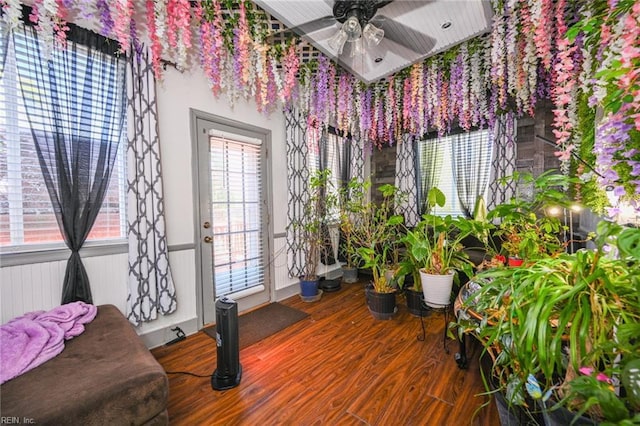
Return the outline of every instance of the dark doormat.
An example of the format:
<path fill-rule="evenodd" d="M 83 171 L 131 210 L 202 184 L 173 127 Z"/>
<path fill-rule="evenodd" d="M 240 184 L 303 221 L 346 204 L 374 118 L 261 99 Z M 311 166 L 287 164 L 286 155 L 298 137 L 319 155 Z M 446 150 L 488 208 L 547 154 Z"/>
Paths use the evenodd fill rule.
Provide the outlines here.
<path fill-rule="evenodd" d="M 272 303 L 268 305 L 246 314 L 240 315 L 238 319 L 239 335 L 239 345 L 240 349 L 247 347 L 271 335 L 276 333 L 301 320 L 310 314 L 278 303 Z M 216 326 L 214 325 L 203 329 L 205 333 L 215 340 L 216 330 Z"/>

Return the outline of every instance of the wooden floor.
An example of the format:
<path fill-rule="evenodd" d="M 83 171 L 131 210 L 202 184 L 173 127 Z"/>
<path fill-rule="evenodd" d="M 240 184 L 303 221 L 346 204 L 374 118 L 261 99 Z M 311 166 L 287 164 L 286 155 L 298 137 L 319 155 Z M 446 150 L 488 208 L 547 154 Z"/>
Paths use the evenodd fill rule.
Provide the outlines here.
<path fill-rule="evenodd" d="M 402 297 L 398 297 L 399 311 L 394 319 L 387 321 L 374 320 L 367 309 L 362 284 L 344 284 L 341 292 L 325 293 L 319 302 L 305 303 L 297 296 L 284 300 L 284 304 L 306 311 L 310 316 L 278 333 L 242 350 L 240 356 L 243 373 L 240 386 L 226 391 L 212 391 L 210 379 L 170 374 L 169 413 L 171 425 L 212 425 L 217 424 L 280 425 L 499 425 L 494 403 L 477 410 L 488 398 L 476 395 L 484 391 L 477 364 L 478 348 L 474 344 L 467 350 L 473 353 L 468 370 L 458 370 L 453 354 L 459 349 L 456 341 L 448 341 L 449 354 L 444 352 L 442 338 L 444 319 L 442 313 L 434 313 L 425 319 L 426 341 L 416 339 L 421 333 L 420 319 L 409 315 Z M 156 348 L 152 352 L 167 371 L 186 371 L 209 376 L 216 367 L 216 343 L 202 331 L 173 346 Z"/>

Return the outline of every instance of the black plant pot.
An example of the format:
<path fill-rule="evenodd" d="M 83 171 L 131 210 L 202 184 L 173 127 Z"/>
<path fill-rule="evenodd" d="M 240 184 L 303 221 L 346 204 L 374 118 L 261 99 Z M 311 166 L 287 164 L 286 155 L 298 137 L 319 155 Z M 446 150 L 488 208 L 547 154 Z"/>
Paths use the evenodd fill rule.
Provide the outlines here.
<path fill-rule="evenodd" d="M 502 391 L 496 390 L 495 378 L 493 376 L 491 370 L 491 357 L 485 354 L 480 359 L 480 366 L 492 392 L 502 426 L 540 426 L 544 424 L 541 414 L 534 410 L 530 411 L 521 406 L 510 404 Z M 537 407 L 533 401 L 529 401 L 531 407 Z"/>
<path fill-rule="evenodd" d="M 389 293 L 379 293 L 375 291 L 372 284 L 369 284 L 365 289 L 365 294 L 368 308 L 374 318 L 381 320 L 387 320 L 393 317 L 397 311 L 396 302 L 396 296 L 395 292 Z"/>
<path fill-rule="evenodd" d="M 405 288 L 405 291 L 404 291 L 408 309 L 411 314 L 418 317 L 424 317 L 428 315 L 428 307 L 424 304 L 423 293 L 422 291 L 416 291 L 410 288 Z"/>
<path fill-rule="evenodd" d="M 550 409 L 543 411 L 544 424 L 548 426 L 562 426 L 566 425 L 579 426 L 590 426 L 598 424 L 587 417 L 581 416 L 576 419 L 575 420 L 576 414 L 563 407 L 560 407 L 554 410 Z"/>

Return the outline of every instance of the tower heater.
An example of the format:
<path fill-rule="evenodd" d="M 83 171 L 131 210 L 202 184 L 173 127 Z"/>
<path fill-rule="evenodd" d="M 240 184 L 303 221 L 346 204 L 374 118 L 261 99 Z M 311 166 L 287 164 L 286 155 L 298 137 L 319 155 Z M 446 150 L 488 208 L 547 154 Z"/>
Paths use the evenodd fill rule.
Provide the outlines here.
<path fill-rule="evenodd" d="M 215 304 L 216 314 L 216 334 L 217 356 L 217 368 L 213 373 L 211 379 L 211 385 L 214 390 L 224 390 L 236 387 L 240 382 L 242 373 L 242 369 L 239 360 L 238 308 L 237 303 L 226 297 L 217 300 Z"/>

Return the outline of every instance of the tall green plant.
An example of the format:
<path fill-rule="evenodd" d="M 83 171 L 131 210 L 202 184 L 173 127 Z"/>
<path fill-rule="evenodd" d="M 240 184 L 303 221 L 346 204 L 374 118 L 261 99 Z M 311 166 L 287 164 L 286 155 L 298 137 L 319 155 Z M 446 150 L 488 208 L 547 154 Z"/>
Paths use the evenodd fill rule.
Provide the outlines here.
<path fill-rule="evenodd" d="M 346 258 L 347 267 L 355 267 L 359 264 L 358 247 L 358 239 L 356 233 L 358 228 L 363 220 L 362 215 L 366 212 L 367 196 L 371 185 L 370 181 L 361 181 L 356 178 L 352 178 L 339 192 L 340 202 L 340 229 L 343 237 L 341 250 L 342 249 Z"/>
<path fill-rule="evenodd" d="M 382 194 L 382 201 L 377 205 L 370 201 L 363 205 L 358 226 L 354 230 L 353 237 L 357 247 L 357 252 L 362 262 L 362 267 L 371 269 L 373 276 L 373 284 L 375 292 L 386 293 L 396 290 L 388 280 L 385 272 L 390 266 L 397 246 L 399 228 L 404 220 L 403 216 L 394 214 L 394 209 L 398 197 L 403 195 L 394 185 L 385 184 L 377 188 Z"/>
<path fill-rule="evenodd" d="M 317 268 L 321 258 L 322 253 L 326 252 L 326 242 L 328 238 L 327 218 L 329 212 L 336 206 L 337 200 L 331 179 L 331 171 L 327 169 L 315 171 L 310 177 L 309 188 L 309 196 L 304 206 L 300 221 L 294 225 L 304 245 L 305 261 L 303 268 L 303 278 L 307 280 L 312 280 L 317 278 Z"/>

